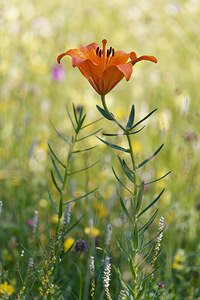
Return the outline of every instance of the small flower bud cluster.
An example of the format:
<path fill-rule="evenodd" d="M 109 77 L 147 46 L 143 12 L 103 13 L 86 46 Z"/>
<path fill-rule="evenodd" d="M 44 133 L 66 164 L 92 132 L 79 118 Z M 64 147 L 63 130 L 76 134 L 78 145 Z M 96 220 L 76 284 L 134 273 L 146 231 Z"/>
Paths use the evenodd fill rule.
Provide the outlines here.
<path fill-rule="evenodd" d="M 112 300 L 111 296 L 110 295 L 109 288 L 111 273 L 111 265 L 109 261 L 110 259 L 108 256 L 107 259 L 105 261 L 104 278 L 103 276 L 105 291 L 106 297 L 108 300 Z"/>
<path fill-rule="evenodd" d="M 36 210 L 34 211 L 33 226 L 33 233 L 36 233 L 38 222 L 38 211 Z"/>
<path fill-rule="evenodd" d="M 105 239 L 106 241 L 106 246 L 109 246 L 111 241 L 112 229 L 112 225 L 110 224 L 108 224 L 107 227 Z"/>
<path fill-rule="evenodd" d="M 3 202 L 4 201 L 0 201 L 0 216 L 2 212 Z"/>
<path fill-rule="evenodd" d="M 34 260 L 31 256 L 29 259 L 28 266 L 31 268 L 33 268 L 34 264 Z"/>
<path fill-rule="evenodd" d="M 154 252 L 154 256 L 152 262 L 152 268 L 153 272 L 155 268 L 155 264 L 158 254 L 161 244 L 161 241 L 163 237 L 164 223 L 164 217 L 161 217 L 159 221 L 158 234 L 157 241 Z M 152 276 L 154 276 L 154 273 L 152 273 Z"/>
<path fill-rule="evenodd" d="M 126 299 L 126 295 L 124 290 L 121 290 L 119 295 L 118 300 L 125 300 Z"/>
<path fill-rule="evenodd" d="M 66 205 L 64 213 L 64 216 L 63 225 L 69 224 L 71 220 L 71 202 L 68 202 Z"/>
<path fill-rule="evenodd" d="M 94 258 L 92 255 L 90 258 L 90 267 L 91 283 L 91 297 L 94 297 L 95 289 L 95 269 L 94 262 Z"/>

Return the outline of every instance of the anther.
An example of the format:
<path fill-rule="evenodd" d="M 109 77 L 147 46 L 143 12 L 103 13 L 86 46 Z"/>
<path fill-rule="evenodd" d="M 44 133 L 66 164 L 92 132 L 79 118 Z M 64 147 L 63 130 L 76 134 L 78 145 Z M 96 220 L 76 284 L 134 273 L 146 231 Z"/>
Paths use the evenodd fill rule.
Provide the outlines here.
<path fill-rule="evenodd" d="M 102 51 L 100 48 L 99 52 L 98 56 L 99 54 L 99 57 L 101 57 Z"/>
<path fill-rule="evenodd" d="M 111 54 L 112 51 L 112 47 L 111 46 L 109 50 Z"/>
<path fill-rule="evenodd" d="M 96 52 L 97 56 L 99 52 L 99 47 L 97 47 Z"/>
<path fill-rule="evenodd" d="M 112 51 L 112 56 L 114 56 L 115 52 L 113 48 Z"/>
<path fill-rule="evenodd" d="M 107 49 L 107 57 L 111 56 L 110 55 L 110 51 L 111 50 Z"/>

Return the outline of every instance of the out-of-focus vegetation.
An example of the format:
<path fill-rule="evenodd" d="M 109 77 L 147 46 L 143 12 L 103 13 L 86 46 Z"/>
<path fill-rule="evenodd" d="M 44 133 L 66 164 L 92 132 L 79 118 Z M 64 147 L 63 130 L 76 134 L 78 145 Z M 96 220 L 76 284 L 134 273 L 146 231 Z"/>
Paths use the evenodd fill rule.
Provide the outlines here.
<path fill-rule="evenodd" d="M 0 200 L 2 204 L 0 219 L 0 249 L 1 271 L 0 294 L 16 295 L 22 286 L 29 259 L 33 255 L 32 238 L 34 211 L 38 211 L 38 248 L 41 252 L 34 255 L 39 257 L 49 242 L 46 218 L 48 213 L 50 232 L 54 234 L 57 218 L 47 194 L 47 183 L 54 195 L 50 175 L 51 161 L 47 143 L 51 144 L 62 159 L 66 159 L 67 145 L 57 137 L 50 122 L 69 139 L 73 127 L 66 116 L 65 104 L 72 112 L 72 102 L 77 106 L 82 105 L 87 116 L 85 120 L 89 123 L 101 117 L 95 106 L 100 103 L 99 97 L 78 70 L 71 67 L 71 58 L 65 58 L 59 68 L 56 62 L 56 56 L 68 49 L 95 42 L 100 43 L 103 38 L 107 38 L 109 44 L 117 50 L 134 51 L 139 55 L 153 55 L 159 60 L 157 65 L 144 61 L 135 65 L 132 77 L 128 83 L 124 80 L 106 96 L 107 105 L 121 122 L 126 121 L 131 105 L 135 104 L 138 120 L 156 107 L 158 111 L 146 122 L 146 127 L 142 133 L 133 137 L 133 146 L 137 162 L 142 161 L 152 153 L 164 142 L 165 146 L 155 161 L 150 162 L 140 174 L 141 178 L 150 181 L 171 170 L 172 172 L 166 179 L 146 188 L 146 204 L 165 187 L 166 191 L 157 205 L 159 209 L 159 216 L 164 216 L 166 225 L 162 244 L 163 248 L 159 257 L 161 265 L 157 272 L 155 286 L 151 299 L 199 299 L 199 289 L 198 285 L 200 262 L 199 254 L 200 248 L 199 228 L 200 224 L 199 158 L 200 154 L 199 134 L 200 124 L 199 86 L 200 70 L 200 29 L 199 25 L 200 5 L 199 0 L 177 1 L 120 0 L 104 1 L 84 0 L 38 1 L 11 1 L 0 0 L 0 39 L 1 55 L 0 72 Z M 118 168 L 116 153 L 98 141 L 95 135 L 86 140 L 81 142 L 76 148 L 97 147 L 86 154 L 80 153 L 73 159 L 71 169 L 83 168 L 100 159 L 98 164 L 86 172 L 75 175 L 69 180 L 67 188 L 70 192 L 65 201 L 84 194 L 98 186 L 98 192 L 76 203 L 72 208 L 72 221 L 76 222 L 84 213 L 84 218 L 71 232 L 65 243 L 65 252 L 69 249 L 74 240 L 83 239 L 90 242 L 91 238 L 89 229 L 92 218 L 99 249 L 104 249 L 106 228 L 110 222 L 114 226 L 111 244 L 112 258 L 115 263 L 119 260 L 120 254 L 115 237 L 121 226 L 120 219 L 121 209 L 116 194 L 116 181 L 111 169 L 112 164 Z M 76 256 L 72 250 L 70 259 L 65 261 L 61 273 L 66 287 L 62 289 L 65 299 L 75 299 L 79 280 L 76 264 Z M 85 136 L 101 128 L 106 131 L 110 123 L 103 120 L 85 129 Z M 113 269 L 113 277 L 110 284 L 111 293 L 116 300 L 120 289 L 115 289 L 117 277 Z M 129 278 L 129 272 L 124 269 L 124 277 Z M 154 224 L 151 232 L 156 233 L 157 228 Z M 37 291 L 33 289 L 33 294 L 37 296 Z M 59 295 L 55 287 L 55 295 Z"/>

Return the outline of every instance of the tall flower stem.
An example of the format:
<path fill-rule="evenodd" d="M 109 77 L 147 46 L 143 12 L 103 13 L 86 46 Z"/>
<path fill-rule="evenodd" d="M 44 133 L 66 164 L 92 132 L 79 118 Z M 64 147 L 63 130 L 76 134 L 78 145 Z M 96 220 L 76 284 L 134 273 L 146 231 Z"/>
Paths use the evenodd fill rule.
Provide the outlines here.
<path fill-rule="evenodd" d="M 80 275 L 79 290 L 79 300 L 82 300 L 82 286 L 83 282 L 82 273 L 82 263 L 81 259 L 82 259 L 81 253 L 80 252 L 79 259 L 79 271 Z"/>
<path fill-rule="evenodd" d="M 138 190 L 137 181 L 136 166 L 135 162 L 134 153 L 128 128 L 126 128 L 121 124 L 120 123 L 108 109 L 107 104 L 106 106 L 105 96 L 101 95 L 102 104 L 107 115 L 109 115 L 110 119 L 116 123 L 119 128 L 123 130 L 125 136 L 126 136 L 129 148 L 129 152 L 131 160 L 132 166 L 133 181 L 134 189 L 133 193 L 134 197 L 134 208 L 136 208 L 137 202 L 137 188 Z M 137 248 L 135 249 L 134 250 L 134 255 L 133 259 L 135 266 L 135 278 L 133 283 L 134 287 L 133 286 L 134 294 L 134 298 L 136 297 L 137 293 L 137 260 L 138 248 Z M 133 223 L 133 227 L 134 229 L 137 228 L 137 215 L 138 214 L 134 213 Z"/>

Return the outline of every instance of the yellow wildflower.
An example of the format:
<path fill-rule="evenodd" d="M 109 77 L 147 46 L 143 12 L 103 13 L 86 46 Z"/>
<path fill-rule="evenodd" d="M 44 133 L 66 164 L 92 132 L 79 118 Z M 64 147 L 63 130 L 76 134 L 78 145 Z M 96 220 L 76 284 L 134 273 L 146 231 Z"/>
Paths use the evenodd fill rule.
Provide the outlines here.
<path fill-rule="evenodd" d="M 64 252 L 67 252 L 73 244 L 75 240 L 72 238 L 70 237 L 66 239 L 64 243 Z"/>
<path fill-rule="evenodd" d="M 95 237 L 99 235 L 100 234 L 100 230 L 94 227 L 92 228 L 86 227 L 84 230 L 85 234 L 94 236 Z"/>
<path fill-rule="evenodd" d="M 8 296 L 12 295 L 15 291 L 13 286 L 8 284 L 9 283 L 5 282 L 1 284 L 0 285 L 0 294 L 4 296 Z"/>
<path fill-rule="evenodd" d="M 98 214 L 99 218 L 102 218 L 108 215 L 108 212 L 106 206 L 102 203 L 95 202 L 93 206 L 96 213 Z"/>
<path fill-rule="evenodd" d="M 133 144 L 132 143 L 134 153 L 141 153 L 143 149 L 143 146 L 141 142 L 139 141 L 134 141 Z"/>

